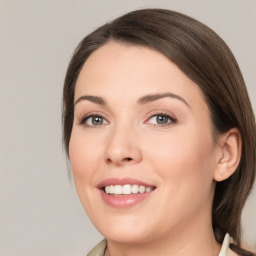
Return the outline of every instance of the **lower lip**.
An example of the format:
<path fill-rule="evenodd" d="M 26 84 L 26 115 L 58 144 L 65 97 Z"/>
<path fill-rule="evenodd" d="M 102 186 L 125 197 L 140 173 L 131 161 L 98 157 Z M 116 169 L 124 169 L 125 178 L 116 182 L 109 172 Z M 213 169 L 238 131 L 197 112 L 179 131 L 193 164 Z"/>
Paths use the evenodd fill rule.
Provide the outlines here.
<path fill-rule="evenodd" d="M 151 192 L 133 194 L 121 196 L 114 196 L 110 194 L 105 193 L 104 191 L 100 189 L 101 196 L 104 201 L 104 202 L 113 207 L 120 208 L 126 208 L 131 207 L 140 203 L 150 197 L 152 193 L 155 190 L 149 191 Z"/>

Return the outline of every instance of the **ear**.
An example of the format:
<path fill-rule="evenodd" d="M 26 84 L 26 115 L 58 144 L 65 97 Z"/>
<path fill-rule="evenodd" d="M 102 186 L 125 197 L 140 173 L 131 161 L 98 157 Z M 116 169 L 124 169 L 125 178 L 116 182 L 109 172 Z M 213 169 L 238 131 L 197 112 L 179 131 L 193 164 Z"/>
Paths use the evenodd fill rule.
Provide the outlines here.
<path fill-rule="evenodd" d="M 217 158 L 217 167 L 214 172 L 214 180 L 218 182 L 228 179 L 235 171 L 240 161 L 241 155 L 242 139 L 239 130 L 235 128 L 230 129 L 227 133 L 220 135 L 219 141 L 220 153 Z"/>

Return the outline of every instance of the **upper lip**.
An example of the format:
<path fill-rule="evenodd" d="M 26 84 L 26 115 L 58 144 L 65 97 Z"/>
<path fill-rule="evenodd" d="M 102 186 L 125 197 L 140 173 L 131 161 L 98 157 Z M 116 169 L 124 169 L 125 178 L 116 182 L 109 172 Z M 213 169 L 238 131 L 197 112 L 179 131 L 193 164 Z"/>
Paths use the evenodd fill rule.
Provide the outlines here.
<path fill-rule="evenodd" d="M 124 177 L 120 178 L 116 177 L 113 177 L 102 180 L 96 187 L 100 189 L 106 186 L 115 185 L 124 185 L 128 184 L 133 185 L 138 185 L 148 187 L 155 187 L 154 185 L 150 184 L 147 183 L 130 177 Z"/>

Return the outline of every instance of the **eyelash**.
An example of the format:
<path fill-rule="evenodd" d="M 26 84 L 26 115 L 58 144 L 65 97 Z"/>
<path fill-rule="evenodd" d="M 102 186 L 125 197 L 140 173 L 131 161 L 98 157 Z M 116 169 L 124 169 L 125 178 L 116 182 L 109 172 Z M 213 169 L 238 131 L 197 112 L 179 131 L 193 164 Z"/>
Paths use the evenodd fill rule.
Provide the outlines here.
<path fill-rule="evenodd" d="M 175 116 L 165 112 L 166 111 L 161 111 L 159 112 L 151 113 L 149 117 L 146 122 L 146 123 L 150 123 L 148 121 L 152 118 L 160 117 L 160 116 L 168 119 L 168 123 L 164 124 L 150 124 L 153 125 L 155 127 L 167 127 L 172 125 L 176 123 L 177 123 L 177 118 Z"/>
<path fill-rule="evenodd" d="M 102 118 L 103 120 L 103 122 L 107 120 L 100 114 L 98 113 L 91 113 L 87 115 L 84 116 L 84 118 L 83 116 L 79 122 L 79 124 L 89 128 L 97 128 L 99 126 L 104 125 L 106 124 L 94 125 L 89 125 L 85 123 L 91 118 L 97 118 L 95 117 Z"/>
<path fill-rule="evenodd" d="M 162 111 L 160 112 L 151 113 L 147 119 L 145 123 L 149 123 L 148 121 L 152 118 L 161 117 L 168 118 L 168 123 L 164 124 L 150 124 L 153 125 L 155 127 L 166 127 L 174 124 L 177 123 L 177 118 L 172 115 L 165 113 L 167 112 Z M 97 118 L 95 117 L 102 118 L 103 120 L 103 122 L 108 122 L 101 114 L 97 113 L 91 113 L 89 114 L 84 116 L 79 122 L 79 124 L 89 128 L 96 128 L 103 125 L 107 125 L 106 124 L 92 125 L 91 124 L 89 125 L 85 123 L 91 118 Z"/>

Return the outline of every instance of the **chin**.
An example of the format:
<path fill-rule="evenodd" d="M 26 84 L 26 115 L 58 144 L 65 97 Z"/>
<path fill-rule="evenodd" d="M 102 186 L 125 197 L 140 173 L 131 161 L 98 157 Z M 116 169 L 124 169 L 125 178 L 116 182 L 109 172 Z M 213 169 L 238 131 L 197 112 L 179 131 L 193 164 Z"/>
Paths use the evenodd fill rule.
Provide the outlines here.
<path fill-rule="evenodd" d="M 128 218 L 116 218 L 115 220 L 109 221 L 107 219 L 104 219 L 104 223 L 94 223 L 99 232 L 108 240 L 109 240 L 121 243 L 137 243 L 144 242 L 148 240 L 149 240 L 150 236 L 149 234 L 153 234 L 149 227 L 148 222 L 144 220 L 145 221 L 136 220 L 134 219 L 132 220 Z"/>
<path fill-rule="evenodd" d="M 130 228 L 129 232 L 122 229 L 116 229 L 108 231 L 109 232 L 102 233 L 105 238 L 110 241 L 112 241 L 118 243 L 126 243 L 135 244 L 144 243 L 150 240 L 149 237 L 146 236 L 145 232 L 139 232 Z"/>

